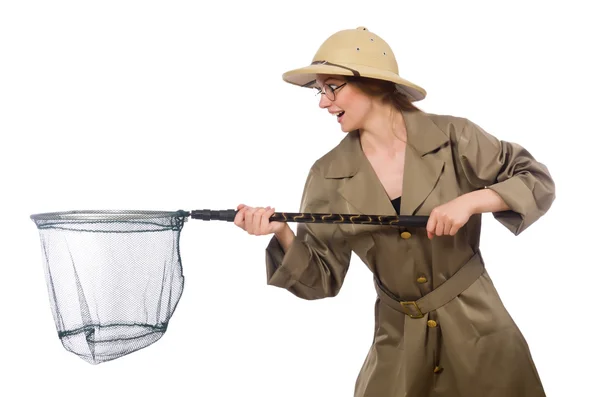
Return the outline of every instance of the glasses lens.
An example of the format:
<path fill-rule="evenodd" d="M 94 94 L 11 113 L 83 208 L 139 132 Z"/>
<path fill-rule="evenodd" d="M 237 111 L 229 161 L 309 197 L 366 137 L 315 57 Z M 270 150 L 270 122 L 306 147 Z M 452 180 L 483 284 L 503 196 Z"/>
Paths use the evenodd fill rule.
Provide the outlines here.
<path fill-rule="evenodd" d="M 328 99 L 332 101 L 335 100 L 335 95 L 331 87 L 332 86 L 326 85 L 323 88 L 323 90 Z"/>

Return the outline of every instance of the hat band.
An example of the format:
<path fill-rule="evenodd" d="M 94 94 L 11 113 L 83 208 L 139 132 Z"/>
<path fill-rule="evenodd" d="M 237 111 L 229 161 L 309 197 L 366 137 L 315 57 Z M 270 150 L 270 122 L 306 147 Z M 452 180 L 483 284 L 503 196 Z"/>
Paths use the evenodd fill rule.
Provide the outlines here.
<path fill-rule="evenodd" d="M 313 65 L 319 64 L 322 65 L 328 65 L 342 68 L 351 71 L 355 77 L 360 77 L 360 73 L 358 71 L 348 67 L 326 61 L 315 61 L 310 64 Z M 303 85 L 302 87 L 306 87 L 311 85 L 315 83 L 316 81 L 317 80 L 313 80 Z"/>

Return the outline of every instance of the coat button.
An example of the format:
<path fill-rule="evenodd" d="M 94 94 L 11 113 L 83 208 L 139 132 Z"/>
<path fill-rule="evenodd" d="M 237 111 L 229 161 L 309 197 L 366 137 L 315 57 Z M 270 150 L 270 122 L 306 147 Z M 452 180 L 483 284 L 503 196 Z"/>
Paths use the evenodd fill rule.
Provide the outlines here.
<path fill-rule="evenodd" d="M 422 276 L 418 278 L 417 281 L 418 283 L 422 284 L 427 282 L 427 281 L 426 277 Z"/>
<path fill-rule="evenodd" d="M 427 323 L 427 324 L 430 328 L 434 328 L 437 327 L 437 322 L 433 320 L 429 320 Z"/>
<path fill-rule="evenodd" d="M 401 238 L 405 239 L 409 239 L 411 237 L 411 233 L 407 231 L 405 231 L 400 234 Z"/>
<path fill-rule="evenodd" d="M 436 366 L 433 371 L 435 373 L 439 373 L 444 370 L 442 369 L 444 368 L 442 368 L 438 366 Z"/>

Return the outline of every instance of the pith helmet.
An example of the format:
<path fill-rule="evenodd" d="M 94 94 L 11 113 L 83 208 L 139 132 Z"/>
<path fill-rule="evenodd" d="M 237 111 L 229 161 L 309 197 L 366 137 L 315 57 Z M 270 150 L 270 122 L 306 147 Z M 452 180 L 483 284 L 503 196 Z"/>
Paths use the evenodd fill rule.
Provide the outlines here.
<path fill-rule="evenodd" d="M 339 31 L 328 38 L 320 47 L 313 58 L 312 63 L 308 66 L 288 71 L 282 75 L 285 82 L 304 87 L 313 87 L 318 74 L 328 74 L 348 76 L 359 76 L 394 82 L 398 90 L 407 95 L 409 99 L 414 102 L 425 98 L 427 92 L 417 85 L 399 76 L 397 61 L 390 46 L 381 38 L 364 27 Z"/>

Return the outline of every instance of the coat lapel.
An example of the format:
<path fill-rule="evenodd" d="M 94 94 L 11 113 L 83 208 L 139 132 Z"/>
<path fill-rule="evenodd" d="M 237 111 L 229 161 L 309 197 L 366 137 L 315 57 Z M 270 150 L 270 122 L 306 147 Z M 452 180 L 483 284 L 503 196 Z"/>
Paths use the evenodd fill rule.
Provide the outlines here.
<path fill-rule="evenodd" d="M 422 111 L 404 112 L 403 115 L 407 130 L 407 145 L 405 157 L 403 192 L 401 204 L 401 215 L 415 215 L 435 186 L 443 169 L 444 162 L 441 156 L 436 154 L 437 150 L 449 142 L 447 135 L 443 132 Z M 325 178 L 342 179 L 338 191 L 341 196 L 347 203 L 351 212 L 373 215 L 396 215 L 390 200 L 370 163 L 364 154 L 360 142 L 359 131 L 353 131 L 348 134 L 333 151 L 331 159 L 325 171 Z"/>
<path fill-rule="evenodd" d="M 436 126 L 434 122 L 421 111 L 403 112 L 407 131 L 407 145 L 406 149 L 402 197 L 400 215 L 430 215 L 423 213 L 419 213 L 419 210 L 438 182 L 444 167 L 444 161 L 440 149 L 448 145 L 449 139 L 447 135 Z"/>

